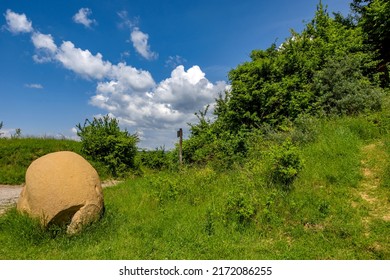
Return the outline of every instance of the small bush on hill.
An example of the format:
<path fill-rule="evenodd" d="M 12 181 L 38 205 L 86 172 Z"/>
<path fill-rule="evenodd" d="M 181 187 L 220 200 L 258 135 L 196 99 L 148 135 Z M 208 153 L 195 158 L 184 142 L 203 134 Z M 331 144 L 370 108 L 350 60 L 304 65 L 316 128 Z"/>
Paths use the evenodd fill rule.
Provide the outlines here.
<path fill-rule="evenodd" d="M 303 168 L 303 161 L 299 152 L 297 148 L 292 144 L 290 140 L 286 140 L 281 146 L 277 146 L 272 150 L 271 154 L 273 161 L 271 169 L 271 177 L 274 183 L 281 184 L 284 188 L 290 188 L 293 182 Z"/>
<path fill-rule="evenodd" d="M 135 156 L 137 152 L 137 146 L 138 138 L 136 134 L 131 134 L 126 130 L 122 131 L 119 126 L 118 120 L 107 115 L 102 118 L 94 118 L 93 121 L 86 120 L 83 126 L 80 124 L 77 125 L 78 132 L 77 133 L 82 142 L 82 152 L 87 156 L 107 166 L 113 176 L 117 177 L 123 175 L 132 168 L 135 168 Z"/>

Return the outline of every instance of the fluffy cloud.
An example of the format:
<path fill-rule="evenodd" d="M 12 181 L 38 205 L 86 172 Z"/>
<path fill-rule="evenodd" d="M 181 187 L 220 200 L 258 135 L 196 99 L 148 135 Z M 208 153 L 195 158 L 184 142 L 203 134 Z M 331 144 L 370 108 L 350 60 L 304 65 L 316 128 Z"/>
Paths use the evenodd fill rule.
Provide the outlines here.
<path fill-rule="evenodd" d="M 33 31 L 32 24 L 32 22 L 28 20 L 25 14 L 18 14 L 8 9 L 6 12 L 5 16 L 7 24 L 7 29 L 11 32 L 15 34 L 22 33 L 29 33 Z"/>
<path fill-rule="evenodd" d="M 152 89 L 146 92 L 147 86 L 153 85 L 145 83 L 144 89 L 137 89 L 121 80 L 111 81 L 98 84 L 95 96 L 91 97 L 91 104 L 112 113 L 130 126 L 145 128 L 147 129 L 153 127 L 156 129 L 167 128 L 171 128 L 185 125 L 187 122 L 194 121 L 194 112 L 203 108 L 208 104 L 213 104 L 219 93 L 228 88 L 225 82 L 212 83 L 205 78 L 205 75 L 198 66 L 194 66 L 186 71 L 183 66 L 179 66 L 171 72 L 171 77 L 164 80 Z"/>
<path fill-rule="evenodd" d="M 34 32 L 32 36 L 32 41 L 36 49 L 45 49 L 52 53 L 54 53 L 57 51 L 57 47 L 55 43 L 54 42 L 53 37 L 49 34 L 42 34 L 38 32 Z"/>
<path fill-rule="evenodd" d="M 0 129 L 0 137 L 5 138 L 10 138 L 15 134 L 16 130 L 17 129 L 12 129 L 12 128 L 10 129 Z"/>
<path fill-rule="evenodd" d="M 90 79 L 101 79 L 105 77 L 110 71 L 112 66 L 110 62 L 103 61 L 102 55 L 98 52 L 95 56 L 88 50 L 81 50 L 80 48 L 76 48 L 73 43 L 69 41 L 64 41 L 55 55 L 55 59 L 59 61 L 66 68 L 73 71 L 78 74 L 85 78 Z"/>
<path fill-rule="evenodd" d="M 139 19 L 137 18 L 130 20 L 128 16 L 128 12 L 124 10 L 117 13 L 117 14 L 121 20 L 117 27 L 123 28 L 127 28 L 131 30 L 130 37 L 130 41 L 132 42 L 133 46 L 138 54 L 139 54 L 144 58 L 148 60 L 158 59 L 158 53 L 152 51 L 148 41 L 149 41 L 149 35 L 143 32 L 139 29 L 138 24 Z"/>
<path fill-rule="evenodd" d="M 200 109 L 205 105 L 214 103 L 219 93 L 225 90 L 226 86 L 225 82 L 218 82 L 214 84 L 208 81 L 205 77 L 205 73 L 201 70 L 199 66 L 194 66 L 186 71 L 182 65 L 181 65 L 172 70 L 171 77 L 161 82 L 154 92 L 154 97 L 158 102 L 170 105 L 172 109 L 181 111 L 185 113 L 190 113 L 192 114 Z"/>
<path fill-rule="evenodd" d="M 90 19 L 89 17 L 92 13 L 92 11 L 88 8 L 81 8 L 73 17 L 73 21 L 76 23 L 81 24 L 88 28 L 91 28 L 91 25 L 96 24 L 97 24 L 97 21 L 93 19 Z"/>
<path fill-rule="evenodd" d="M 135 27 L 131 33 L 130 38 L 136 51 L 143 57 L 148 60 L 152 60 L 157 58 L 158 57 L 157 53 L 151 51 L 148 43 L 149 35 L 140 31 L 138 27 Z"/>

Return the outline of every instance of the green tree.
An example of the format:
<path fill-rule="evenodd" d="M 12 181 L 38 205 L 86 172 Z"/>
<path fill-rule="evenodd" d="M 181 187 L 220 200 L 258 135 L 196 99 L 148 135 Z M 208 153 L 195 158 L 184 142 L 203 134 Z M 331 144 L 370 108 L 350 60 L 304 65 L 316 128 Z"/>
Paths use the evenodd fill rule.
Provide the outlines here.
<path fill-rule="evenodd" d="M 335 19 L 331 18 L 320 1 L 314 19 L 307 24 L 304 30 L 300 33 L 292 31 L 290 37 L 278 47 L 274 44 L 266 50 L 254 50 L 251 54 L 251 61 L 243 63 L 229 73 L 229 78 L 231 82 L 231 90 L 228 94 L 228 100 L 221 100 L 217 101 L 216 115 L 225 122 L 228 129 L 234 131 L 256 128 L 266 124 L 276 127 L 283 126 L 304 113 L 316 114 L 323 111 L 322 105 L 328 105 L 325 97 L 329 97 L 329 93 L 323 90 L 318 90 L 322 84 L 316 85 L 319 81 L 324 67 L 332 68 L 332 62 L 336 57 L 340 63 L 339 58 L 348 57 L 349 62 L 359 62 L 359 64 L 351 63 L 345 63 L 346 67 L 355 67 L 346 71 L 338 77 L 348 81 L 350 86 L 354 82 L 358 82 L 363 92 L 364 84 L 373 82 L 375 77 L 365 77 L 365 73 L 371 73 L 373 65 L 373 55 L 367 51 L 363 41 L 362 28 L 354 26 L 350 21 L 341 19 L 340 15 Z M 353 94 L 352 89 L 347 91 L 333 91 L 333 98 L 345 101 L 349 99 L 345 95 Z M 346 73 L 356 70 L 359 75 L 353 75 L 354 80 L 350 82 L 350 78 Z M 349 113 L 349 110 L 339 110 L 338 113 Z"/>
<path fill-rule="evenodd" d="M 313 90 L 318 97 L 316 107 L 321 109 L 326 115 L 355 115 L 365 111 L 375 111 L 381 109 L 381 99 L 383 94 L 381 89 L 372 85 L 367 77 L 364 77 L 361 67 L 363 57 L 356 55 L 347 55 L 342 57 L 334 56 L 330 57 L 324 65 L 321 70 L 316 72 L 313 79 Z"/>
<path fill-rule="evenodd" d="M 137 151 L 138 136 L 135 134 L 130 134 L 127 130 L 121 131 L 118 120 L 107 115 L 102 118 L 94 118 L 92 122 L 86 119 L 84 125 L 78 124 L 77 126 L 77 135 L 81 138 L 82 146 L 82 152 L 86 155 L 97 161 L 102 163 L 108 167 L 113 176 L 120 176 L 126 173 L 130 169 L 135 167 L 134 159 Z"/>
<path fill-rule="evenodd" d="M 365 42 L 370 46 L 371 50 L 377 52 L 379 61 L 377 70 L 381 73 L 382 86 L 389 86 L 390 84 L 389 70 L 390 56 L 390 2 L 387 0 L 354 0 L 350 7 L 357 13 L 359 24 L 363 28 Z"/>

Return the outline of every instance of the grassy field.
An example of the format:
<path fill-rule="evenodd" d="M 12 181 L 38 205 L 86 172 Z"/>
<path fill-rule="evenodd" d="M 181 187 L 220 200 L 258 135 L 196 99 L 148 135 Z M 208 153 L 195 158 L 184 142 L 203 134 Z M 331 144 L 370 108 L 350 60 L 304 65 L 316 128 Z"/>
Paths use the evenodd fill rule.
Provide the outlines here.
<path fill-rule="evenodd" d="M 18 185 L 24 183 L 26 170 L 33 160 L 49 153 L 60 151 L 72 151 L 80 154 L 81 148 L 81 142 L 70 140 L 62 140 L 47 138 L 16 138 L 12 139 L 0 138 L 0 184 Z M 95 168 L 99 172 L 101 179 L 107 179 L 109 176 L 109 172 L 107 168 L 101 164 L 88 160 Z"/>
<path fill-rule="evenodd" d="M 304 164 L 304 168 L 291 188 L 285 189 L 267 180 L 267 151 L 261 150 L 276 139 L 264 141 L 245 164 L 229 171 L 219 172 L 210 167 L 197 168 L 193 167 L 175 171 L 147 172 L 142 176 L 127 180 L 116 187 L 104 189 L 106 212 L 102 220 L 86 229 L 82 234 L 70 237 L 58 229 L 42 230 L 35 221 L 19 214 L 13 209 L 0 218 L 0 259 L 7 259 L 390 259 L 390 137 L 375 121 L 360 118 L 347 118 L 318 122 L 311 128 L 312 139 L 299 145 Z"/>

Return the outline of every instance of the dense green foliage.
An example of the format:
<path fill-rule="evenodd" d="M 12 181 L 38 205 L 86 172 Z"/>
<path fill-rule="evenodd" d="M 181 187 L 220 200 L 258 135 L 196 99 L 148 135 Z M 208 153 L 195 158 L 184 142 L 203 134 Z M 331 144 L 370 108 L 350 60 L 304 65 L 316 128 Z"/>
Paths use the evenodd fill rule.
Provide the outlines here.
<path fill-rule="evenodd" d="M 374 84 L 374 77 L 365 76 L 373 66 L 374 59 L 372 54 L 366 52 L 361 28 L 348 26 L 331 18 L 320 3 L 315 17 L 300 34 L 293 31 L 291 37 L 277 48 L 275 44 L 267 50 L 256 50 L 251 53 L 251 61 L 240 65 L 229 73 L 232 87 L 223 110 L 217 108 L 216 113 L 230 130 L 238 130 L 243 128 L 256 128 L 265 123 L 275 126 L 279 126 L 295 119 L 301 114 L 306 113 L 317 115 L 334 113 L 339 114 L 355 114 L 363 111 L 380 108 L 380 90 Z"/>
<path fill-rule="evenodd" d="M 0 184 L 22 184 L 25 180 L 25 172 L 32 161 L 42 156 L 52 152 L 61 151 L 65 150 L 80 153 L 81 146 L 80 142 L 69 140 L 48 139 L 40 138 L 22 138 L 18 139 L 16 138 L 10 139 L 0 138 Z"/>
<path fill-rule="evenodd" d="M 364 41 L 370 48 L 370 50 L 376 53 L 379 60 L 378 66 L 378 70 L 381 74 L 382 86 L 390 86 L 390 80 L 389 72 L 390 62 L 390 2 L 387 0 L 354 0 L 351 5 L 357 15 L 359 26 L 361 26 L 364 32 Z"/>
<path fill-rule="evenodd" d="M 137 135 L 131 134 L 126 130 L 122 131 L 119 126 L 119 121 L 106 115 L 102 118 L 94 118 L 93 121 L 86 120 L 83 126 L 80 124 L 77 125 L 78 132 L 77 133 L 81 139 L 82 145 L 82 153 L 86 155 L 95 161 L 102 163 L 107 166 L 113 176 L 120 176 L 125 174 L 130 169 L 135 167 L 135 161 L 134 161 L 137 150 L 136 145 L 138 141 Z"/>
<path fill-rule="evenodd" d="M 174 151 L 166 151 L 164 147 L 154 149 L 152 150 L 147 150 L 143 149 L 137 153 L 136 159 L 139 163 L 140 166 L 155 170 L 172 169 L 177 169 L 178 165 L 178 154 Z"/>

